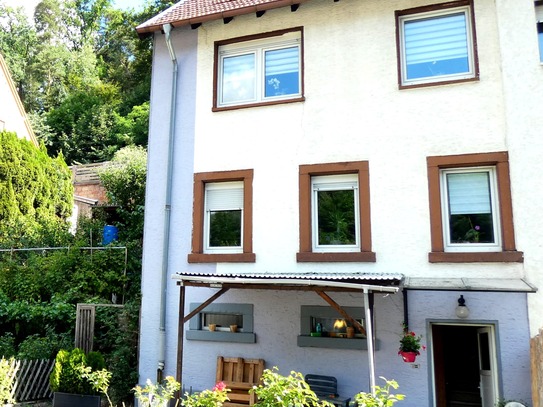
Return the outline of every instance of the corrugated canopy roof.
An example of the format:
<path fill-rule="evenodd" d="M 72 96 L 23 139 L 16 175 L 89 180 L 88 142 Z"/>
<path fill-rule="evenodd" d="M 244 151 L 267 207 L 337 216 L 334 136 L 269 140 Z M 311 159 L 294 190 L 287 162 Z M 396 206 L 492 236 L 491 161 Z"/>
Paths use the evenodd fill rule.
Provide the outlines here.
<path fill-rule="evenodd" d="M 272 9 L 300 4 L 309 0 L 185 0 L 177 3 L 156 16 L 136 27 L 137 32 L 141 35 L 161 30 L 164 24 L 170 24 L 175 27 L 186 25 L 200 24 L 209 21 L 228 18 L 246 14 L 261 12 Z"/>
<path fill-rule="evenodd" d="M 504 278 L 500 279 L 482 278 L 426 278 L 406 277 L 403 285 L 406 289 L 415 290 L 429 290 L 452 291 L 483 291 L 506 292 L 536 292 L 537 288 L 523 279 L 519 278 Z"/>
<path fill-rule="evenodd" d="M 281 289 L 301 289 L 309 287 L 320 287 L 328 289 L 349 290 L 361 290 L 385 292 L 397 292 L 403 279 L 403 275 L 398 273 L 271 273 L 218 273 L 212 274 L 200 273 L 180 272 L 173 275 L 173 279 L 179 280 L 181 284 L 189 286 L 193 285 L 216 286 L 226 285 L 236 288 L 256 288 Z"/>

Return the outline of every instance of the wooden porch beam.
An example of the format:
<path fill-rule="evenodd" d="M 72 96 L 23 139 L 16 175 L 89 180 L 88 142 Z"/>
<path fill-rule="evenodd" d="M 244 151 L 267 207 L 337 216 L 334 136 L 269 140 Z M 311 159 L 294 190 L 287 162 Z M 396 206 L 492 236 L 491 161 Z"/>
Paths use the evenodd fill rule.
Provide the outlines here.
<path fill-rule="evenodd" d="M 346 319 L 351 322 L 358 331 L 367 336 L 365 328 L 357 321 L 352 317 L 338 304 L 329 296 L 325 292 L 321 291 L 316 291 L 317 294 L 322 298 L 333 308 L 341 315 Z"/>
<path fill-rule="evenodd" d="M 221 288 L 221 290 L 220 290 L 203 303 L 183 318 L 183 324 L 187 322 L 189 320 L 194 316 L 196 315 L 206 307 L 229 290 L 229 288 Z"/>

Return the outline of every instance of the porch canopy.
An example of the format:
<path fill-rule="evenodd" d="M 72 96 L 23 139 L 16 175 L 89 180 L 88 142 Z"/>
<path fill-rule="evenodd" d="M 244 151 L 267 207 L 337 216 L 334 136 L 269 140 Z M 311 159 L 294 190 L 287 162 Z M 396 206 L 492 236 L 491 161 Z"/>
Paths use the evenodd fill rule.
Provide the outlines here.
<path fill-rule="evenodd" d="M 364 297 L 365 325 L 368 349 L 368 362 L 371 392 L 374 392 L 375 380 L 374 349 L 374 338 L 372 325 L 373 305 L 373 293 L 377 292 L 388 293 L 397 293 L 401 287 L 403 280 L 403 275 L 398 273 L 270 273 L 217 273 L 213 274 L 182 272 L 178 272 L 171 277 L 180 285 L 179 315 L 184 315 L 179 320 L 178 333 L 177 380 L 181 382 L 183 357 L 184 324 L 200 312 L 230 289 L 288 290 L 295 291 L 313 291 L 322 298 L 341 315 L 355 325 L 360 324 L 329 296 L 325 292 L 362 292 Z M 185 287 L 203 287 L 220 289 L 216 293 L 191 312 L 185 315 Z"/>

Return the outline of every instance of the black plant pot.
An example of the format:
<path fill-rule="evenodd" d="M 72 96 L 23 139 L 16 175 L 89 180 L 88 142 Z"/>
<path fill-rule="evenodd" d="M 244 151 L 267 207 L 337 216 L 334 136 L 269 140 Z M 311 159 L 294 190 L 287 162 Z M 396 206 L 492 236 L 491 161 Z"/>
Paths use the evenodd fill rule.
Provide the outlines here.
<path fill-rule="evenodd" d="M 53 396 L 53 407 L 101 407 L 101 400 L 100 396 L 96 395 L 85 395 L 56 392 L 55 392 Z"/>

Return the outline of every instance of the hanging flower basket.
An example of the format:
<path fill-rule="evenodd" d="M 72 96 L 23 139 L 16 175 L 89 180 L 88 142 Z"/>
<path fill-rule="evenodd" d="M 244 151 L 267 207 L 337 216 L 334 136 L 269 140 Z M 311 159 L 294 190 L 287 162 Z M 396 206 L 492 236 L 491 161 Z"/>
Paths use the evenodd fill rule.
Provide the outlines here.
<path fill-rule="evenodd" d="M 415 362 L 417 355 L 420 355 L 420 349 L 425 350 L 425 346 L 421 344 L 422 335 L 417 335 L 413 332 L 408 330 L 407 326 L 404 324 L 404 331 L 402 336 L 400 340 L 400 346 L 398 354 L 402 356 L 403 361 L 407 363 L 411 363 Z"/>
<path fill-rule="evenodd" d="M 402 357 L 403 361 L 407 363 L 411 363 L 415 362 L 417 354 L 419 353 L 415 352 L 403 352 L 401 351 L 399 352 Z"/>

